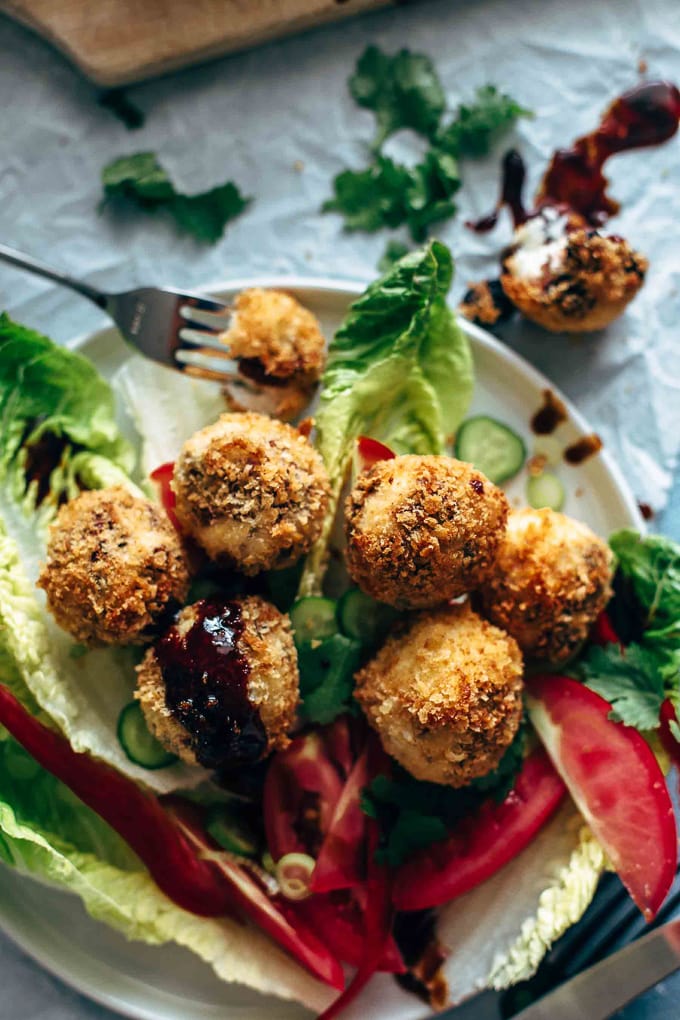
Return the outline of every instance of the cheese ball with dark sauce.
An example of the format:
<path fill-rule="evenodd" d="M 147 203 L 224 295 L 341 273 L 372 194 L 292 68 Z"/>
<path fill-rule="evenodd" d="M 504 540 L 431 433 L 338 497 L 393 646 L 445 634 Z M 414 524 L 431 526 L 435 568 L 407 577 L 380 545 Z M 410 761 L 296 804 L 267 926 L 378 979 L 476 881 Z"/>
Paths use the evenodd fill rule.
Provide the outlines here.
<path fill-rule="evenodd" d="M 386 751 L 417 779 L 459 787 L 494 770 L 516 734 L 522 715 L 522 654 L 513 638 L 484 620 L 465 603 L 417 614 L 405 633 L 390 637 L 372 661 L 358 673 L 355 695 Z"/>
<path fill-rule="evenodd" d="M 584 524 L 553 510 L 527 508 L 510 513 L 506 533 L 500 546 L 495 566 L 479 592 L 483 612 L 490 620 L 513 636 L 529 659 L 559 664 L 572 657 L 585 640 L 594 621 L 606 605 L 611 595 L 612 555 L 608 545 Z"/>
<path fill-rule="evenodd" d="M 297 660 L 289 619 L 269 603 L 256 596 L 228 600 L 217 597 L 205 599 L 183 609 L 174 625 L 148 650 L 138 670 L 136 693 L 149 728 L 164 747 L 187 763 L 225 771 L 258 762 L 274 749 L 283 749 L 290 743 L 287 734 L 293 726 L 300 694 Z"/>
<path fill-rule="evenodd" d="M 145 498 L 134 496 L 124 487 L 116 487 L 84 492 L 61 507 L 49 530 L 46 561 L 37 583 L 46 593 L 48 607 L 58 624 L 79 642 L 89 645 L 138 643 L 149 639 L 158 620 L 185 601 L 189 586 L 189 572 L 179 537 L 162 509 Z"/>
<path fill-rule="evenodd" d="M 249 575 L 290 566 L 309 550 L 320 533 L 329 498 L 330 485 L 322 460 L 305 435 L 291 426 L 255 413 L 235 413 L 222 415 L 218 421 L 197 433 L 186 442 L 176 463 L 173 484 L 176 495 L 176 514 L 184 530 L 196 540 L 212 559 Z"/>
<path fill-rule="evenodd" d="M 379 462 L 360 476 L 346 503 L 347 564 L 350 575 L 362 590 L 374 598 L 400 609 L 433 607 L 476 588 L 492 568 L 497 548 L 504 531 L 508 508 L 504 493 L 470 465 L 449 457 L 407 455 Z"/>

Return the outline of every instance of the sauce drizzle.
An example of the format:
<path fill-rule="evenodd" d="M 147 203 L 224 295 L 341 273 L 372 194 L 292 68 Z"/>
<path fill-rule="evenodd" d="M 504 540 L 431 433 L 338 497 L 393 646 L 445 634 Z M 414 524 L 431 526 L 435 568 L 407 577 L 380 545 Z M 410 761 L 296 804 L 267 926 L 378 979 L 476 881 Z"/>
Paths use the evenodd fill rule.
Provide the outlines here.
<path fill-rule="evenodd" d="M 567 419 L 567 411 L 563 402 L 549 389 L 545 389 L 543 393 L 544 402 L 541 408 L 532 416 L 530 423 L 533 432 L 538 435 L 548 435 L 555 431 L 559 424 Z"/>
<path fill-rule="evenodd" d="M 564 458 L 566 462 L 572 465 L 577 465 L 582 463 L 587 459 L 597 453 L 603 446 L 602 440 L 595 434 L 591 434 L 583 437 L 566 448 L 564 452 Z"/>
<path fill-rule="evenodd" d="M 267 746 L 267 736 L 257 707 L 251 703 L 248 693 L 249 662 L 238 642 L 245 630 L 239 603 L 212 597 L 199 601 L 192 607 L 193 619 L 188 629 L 176 624 L 157 642 L 155 649 L 166 689 L 166 703 L 175 718 L 190 733 L 192 749 L 201 765 L 214 769 L 254 762 L 261 758 Z"/>

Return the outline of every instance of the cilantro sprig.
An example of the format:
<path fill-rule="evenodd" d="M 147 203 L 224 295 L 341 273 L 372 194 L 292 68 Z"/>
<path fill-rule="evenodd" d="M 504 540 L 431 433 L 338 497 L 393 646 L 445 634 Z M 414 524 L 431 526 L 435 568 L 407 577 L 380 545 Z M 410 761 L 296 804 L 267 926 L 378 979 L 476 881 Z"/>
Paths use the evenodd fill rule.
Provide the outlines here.
<path fill-rule="evenodd" d="M 169 176 L 153 152 L 141 152 L 119 158 L 108 164 L 102 171 L 102 182 L 104 190 L 104 205 L 113 200 L 124 200 L 147 212 L 165 211 L 173 217 L 178 228 L 203 243 L 214 243 L 220 239 L 227 224 L 241 213 L 252 200 L 243 196 L 234 182 L 228 182 L 201 193 L 188 196 L 177 191 Z"/>
<path fill-rule="evenodd" d="M 472 102 L 460 105 L 449 123 L 442 123 L 446 106 L 445 93 L 434 66 L 427 56 L 403 49 L 393 56 L 386 55 L 377 46 L 370 46 L 361 56 L 349 81 L 350 92 L 358 104 L 374 112 L 377 128 L 371 163 L 363 169 L 342 171 L 333 181 L 334 196 L 321 207 L 327 212 L 336 212 L 344 217 L 346 230 L 374 232 L 383 228 L 407 227 L 414 241 L 423 242 L 433 224 L 449 219 L 457 213 L 453 197 L 462 185 L 458 159 L 486 155 L 495 138 L 514 124 L 518 118 L 531 115 L 511 97 L 489 84 L 479 88 Z M 422 161 L 411 167 L 396 162 L 381 151 L 384 143 L 393 133 L 406 128 L 416 131 L 428 141 L 429 146 Z"/>

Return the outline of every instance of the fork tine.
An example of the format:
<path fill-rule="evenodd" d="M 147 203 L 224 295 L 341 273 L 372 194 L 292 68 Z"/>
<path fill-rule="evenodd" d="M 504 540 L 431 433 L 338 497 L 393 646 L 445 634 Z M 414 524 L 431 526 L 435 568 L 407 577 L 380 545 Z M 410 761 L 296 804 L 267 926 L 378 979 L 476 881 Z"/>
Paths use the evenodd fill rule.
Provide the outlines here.
<path fill-rule="evenodd" d="M 178 298 L 181 303 L 188 306 L 202 311 L 225 314 L 233 311 L 231 306 L 215 299 L 189 294 L 178 294 Z"/>
<path fill-rule="evenodd" d="M 212 357 L 199 351 L 187 350 L 180 348 L 175 351 L 175 361 L 181 370 L 190 374 L 205 378 L 209 378 L 221 381 L 228 381 L 238 374 L 238 362 L 228 358 Z"/>
<path fill-rule="evenodd" d="M 228 329 L 232 321 L 232 315 L 231 311 L 227 309 L 223 314 L 205 310 L 182 304 L 179 308 L 179 315 L 190 325 L 197 324 L 201 327 L 207 328 L 216 332 L 220 332 Z"/>
<path fill-rule="evenodd" d="M 220 340 L 214 332 L 200 328 L 194 323 L 190 323 L 178 331 L 178 337 L 185 343 L 195 347 L 202 347 L 227 356 L 230 354 L 229 347 Z"/>

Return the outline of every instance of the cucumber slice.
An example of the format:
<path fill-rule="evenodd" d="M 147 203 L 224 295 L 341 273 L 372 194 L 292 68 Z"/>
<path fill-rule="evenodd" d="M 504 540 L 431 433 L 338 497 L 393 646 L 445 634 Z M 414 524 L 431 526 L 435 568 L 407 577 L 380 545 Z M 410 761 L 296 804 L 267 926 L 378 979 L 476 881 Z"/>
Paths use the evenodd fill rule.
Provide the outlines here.
<path fill-rule="evenodd" d="M 128 758 L 134 763 L 149 770 L 153 770 L 165 767 L 173 763 L 177 760 L 176 756 L 166 750 L 158 740 L 152 735 L 147 726 L 141 707 L 137 701 L 132 701 L 121 712 L 118 720 L 117 733 L 118 739 Z"/>
<path fill-rule="evenodd" d="M 543 472 L 538 475 L 530 477 L 527 482 L 526 491 L 527 499 L 530 506 L 535 509 L 548 508 L 559 512 L 565 504 L 565 490 L 562 482 L 556 475 L 550 472 Z"/>
<path fill-rule="evenodd" d="M 290 617 L 294 633 L 295 643 L 298 648 L 312 641 L 321 641 L 332 636 L 338 632 L 337 619 L 337 606 L 334 600 L 316 596 L 309 596 L 297 600 L 290 611 Z"/>
<path fill-rule="evenodd" d="M 359 640 L 363 645 L 370 646 L 375 644 L 385 636 L 398 614 L 392 607 L 376 601 L 357 588 L 348 590 L 339 601 L 337 612 L 341 631 L 349 637 Z"/>
<path fill-rule="evenodd" d="M 226 850 L 239 856 L 254 857 L 258 854 L 259 848 L 258 842 L 251 828 L 241 819 L 237 817 L 222 805 L 217 805 L 210 813 L 206 824 L 206 828 L 208 832 L 218 844 Z"/>
<path fill-rule="evenodd" d="M 477 416 L 467 420 L 461 426 L 456 437 L 454 452 L 457 458 L 472 464 L 493 483 L 498 484 L 515 476 L 523 466 L 527 453 L 525 444 L 521 437 L 507 426 L 488 416 Z"/>

